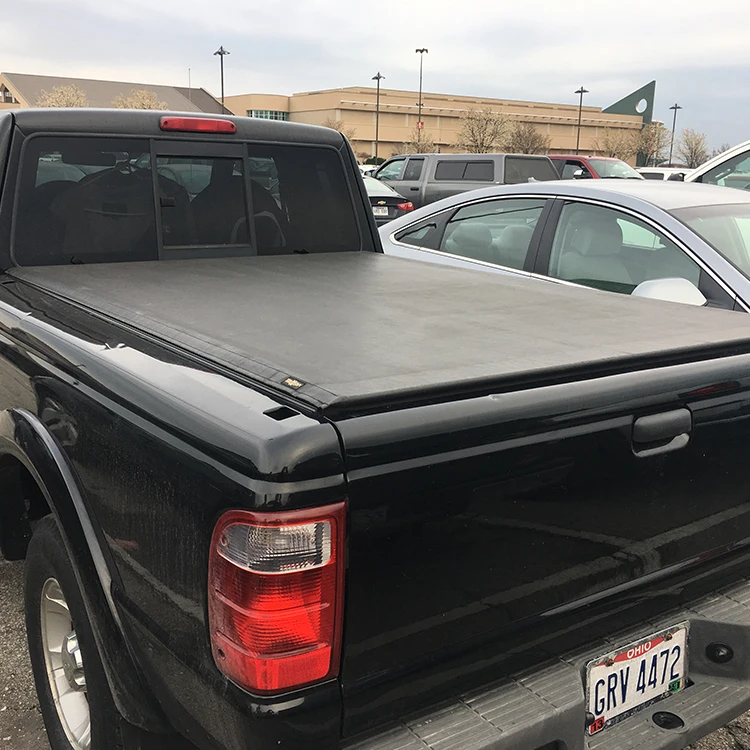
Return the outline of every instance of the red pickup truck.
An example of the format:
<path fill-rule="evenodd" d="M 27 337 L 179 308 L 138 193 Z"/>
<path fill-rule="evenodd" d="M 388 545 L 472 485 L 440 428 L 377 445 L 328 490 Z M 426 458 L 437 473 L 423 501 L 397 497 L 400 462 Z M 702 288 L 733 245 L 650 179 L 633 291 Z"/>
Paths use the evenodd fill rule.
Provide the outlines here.
<path fill-rule="evenodd" d="M 551 154 L 549 156 L 562 179 L 595 179 L 608 178 L 631 179 L 644 179 L 633 167 L 620 159 L 608 157 L 589 157 L 577 155 Z"/>

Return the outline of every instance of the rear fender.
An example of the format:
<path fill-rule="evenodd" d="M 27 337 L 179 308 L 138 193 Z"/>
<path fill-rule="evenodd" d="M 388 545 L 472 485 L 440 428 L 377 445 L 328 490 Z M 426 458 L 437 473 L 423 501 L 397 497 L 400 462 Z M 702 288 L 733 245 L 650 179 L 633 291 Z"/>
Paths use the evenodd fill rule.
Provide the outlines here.
<path fill-rule="evenodd" d="M 172 731 L 157 707 L 158 703 L 145 686 L 132 658 L 112 592 L 117 583 L 115 569 L 101 531 L 89 512 L 86 501 L 69 460 L 45 426 L 34 414 L 23 409 L 11 409 L 0 412 L 0 458 L 13 457 L 25 467 L 36 483 L 61 530 L 70 557 L 73 561 L 76 575 L 111 690 L 119 711 L 128 722 L 142 729 L 155 732 Z M 0 510 L 4 525 L 15 524 L 15 528 L 4 529 L 4 537 L 13 539 L 18 547 L 28 536 L 29 520 L 25 509 L 4 505 Z M 6 502 L 0 497 L 0 505 Z"/>

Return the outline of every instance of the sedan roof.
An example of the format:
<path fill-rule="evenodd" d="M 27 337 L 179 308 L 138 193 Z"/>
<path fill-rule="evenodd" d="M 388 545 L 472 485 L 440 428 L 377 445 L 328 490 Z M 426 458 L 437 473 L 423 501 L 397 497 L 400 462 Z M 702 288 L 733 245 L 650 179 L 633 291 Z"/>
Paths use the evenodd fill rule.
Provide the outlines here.
<path fill-rule="evenodd" d="M 697 206 L 750 203 L 750 191 L 704 184 L 633 179 L 601 179 L 597 180 L 563 180 L 526 183 L 509 186 L 495 186 L 460 194 L 431 205 L 433 209 L 437 206 L 445 207 L 459 204 L 472 199 L 496 197 L 521 193 L 547 195 L 575 198 L 603 199 L 618 203 L 617 196 L 627 197 L 647 203 L 666 211 Z"/>

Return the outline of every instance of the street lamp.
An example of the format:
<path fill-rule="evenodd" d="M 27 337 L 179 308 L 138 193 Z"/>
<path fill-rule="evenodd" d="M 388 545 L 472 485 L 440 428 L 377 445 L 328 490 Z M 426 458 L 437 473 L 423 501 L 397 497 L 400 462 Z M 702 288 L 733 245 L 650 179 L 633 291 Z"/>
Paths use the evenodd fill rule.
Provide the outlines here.
<path fill-rule="evenodd" d="M 426 48 L 419 48 L 414 51 L 420 55 L 420 65 L 419 88 L 418 115 L 418 122 L 417 127 L 419 130 L 422 126 L 422 92 L 423 70 L 423 58 L 424 54 L 430 51 Z"/>
<path fill-rule="evenodd" d="M 673 120 L 673 125 L 669 156 L 669 165 L 672 166 L 672 158 L 674 142 L 676 127 L 676 119 L 678 110 L 683 108 L 676 103 L 669 109 L 674 111 Z"/>
<path fill-rule="evenodd" d="M 576 149 L 575 153 L 579 154 L 582 117 L 582 110 L 583 98 L 584 94 L 591 93 L 587 90 L 582 86 L 575 92 L 575 93 L 580 95 L 579 106 L 578 121 L 577 138 Z"/>
<path fill-rule="evenodd" d="M 222 108 L 224 105 L 224 65 L 223 61 L 223 57 L 231 53 L 224 49 L 221 45 L 218 50 L 213 54 L 220 57 L 221 79 L 221 98 Z"/>
<path fill-rule="evenodd" d="M 375 135 L 375 151 L 374 156 L 377 164 L 378 157 L 379 135 L 379 119 L 380 97 L 380 81 L 386 78 L 379 72 L 371 79 L 376 81 L 377 88 L 376 97 L 376 112 Z"/>

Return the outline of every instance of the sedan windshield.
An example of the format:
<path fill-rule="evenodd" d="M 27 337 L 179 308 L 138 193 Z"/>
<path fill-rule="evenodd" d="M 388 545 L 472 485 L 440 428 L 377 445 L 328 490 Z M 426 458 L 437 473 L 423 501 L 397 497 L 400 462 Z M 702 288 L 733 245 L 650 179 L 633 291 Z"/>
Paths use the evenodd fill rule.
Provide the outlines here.
<path fill-rule="evenodd" d="M 750 203 L 704 206 L 673 210 L 672 213 L 687 225 L 720 253 L 725 258 L 738 268 L 745 275 L 750 277 Z"/>
<path fill-rule="evenodd" d="M 632 167 L 625 162 L 617 160 L 589 159 L 589 162 L 596 172 L 602 178 L 640 179 L 644 178 Z"/>

